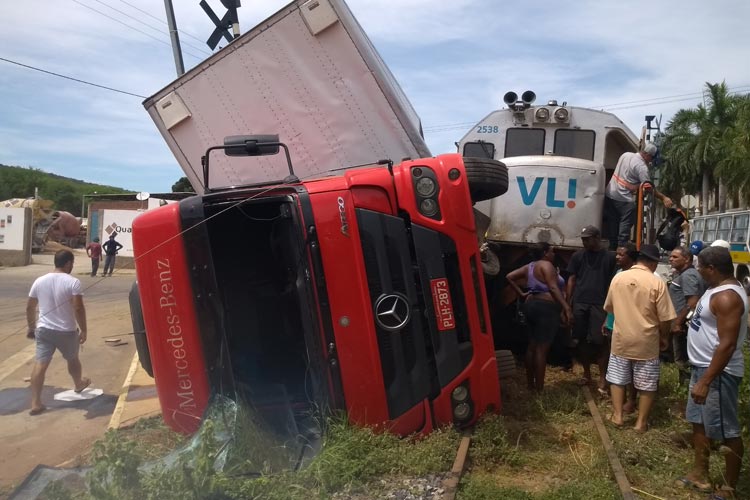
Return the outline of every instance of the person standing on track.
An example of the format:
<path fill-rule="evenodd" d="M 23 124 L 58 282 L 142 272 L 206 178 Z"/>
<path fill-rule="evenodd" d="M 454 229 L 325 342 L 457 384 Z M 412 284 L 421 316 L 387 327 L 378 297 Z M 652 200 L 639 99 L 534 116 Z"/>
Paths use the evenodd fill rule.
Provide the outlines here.
<path fill-rule="evenodd" d="M 56 350 L 60 351 L 68 365 L 68 371 L 73 380 L 75 392 L 80 392 L 90 385 L 91 379 L 82 376 L 82 368 L 79 358 L 80 346 L 87 340 L 87 324 L 81 282 L 70 275 L 73 268 L 74 256 L 70 250 L 59 250 L 54 257 L 55 269 L 34 281 L 30 290 L 26 310 L 28 329 L 27 337 L 36 340 L 36 354 L 31 376 L 31 406 L 30 415 L 38 415 L 47 409 L 41 402 L 41 397 L 46 371 Z"/>
<path fill-rule="evenodd" d="M 604 306 L 605 310 L 614 314 L 615 319 L 611 342 L 611 351 L 605 379 L 610 383 L 613 411 L 611 422 L 617 426 L 622 426 L 626 386 L 632 382 L 639 393 L 638 416 L 634 428 L 638 432 L 648 431 L 648 418 L 656 396 L 660 374 L 660 350 L 667 350 L 669 329 L 676 315 L 665 282 L 654 274 L 660 259 L 659 249 L 654 245 L 645 244 L 641 246 L 636 264 L 628 270 L 617 274 L 612 280 Z"/>
<path fill-rule="evenodd" d="M 608 354 L 602 328 L 607 317 L 603 307 L 610 283 L 615 271 L 616 261 L 614 252 L 610 252 L 601 246 L 601 233 L 597 227 L 591 225 L 583 228 L 580 236 L 584 248 L 575 252 L 572 256 L 567 269 L 570 276 L 567 283 L 566 298 L 573 311 L 573 337 L 579 362 L 583 365 L 583 377 L 579 383 L 585 385 L 592 383 L 591 366 L 595 362 L 599 368 L 598 389 L 606 390 L 605 374 Z"/>
<path fill-rule="evenodd" d="M 523 311 L 527 319 L 528 345 L 525 357 L 528 388 L 533 391 L 543 391 L 548 353 L 562 321 L 567 327 L 572 317 L 572 310 L 563 296 L 564 282 L 554 265 L 555 255 L 553 247 L 549 243 L 541 242 L 531 251 L 534 261 L 511 272 L 506 277 L 509 283 L 523 300 Z M 524 293 L 519 285 L 524 285 L 529 290 Z"/>

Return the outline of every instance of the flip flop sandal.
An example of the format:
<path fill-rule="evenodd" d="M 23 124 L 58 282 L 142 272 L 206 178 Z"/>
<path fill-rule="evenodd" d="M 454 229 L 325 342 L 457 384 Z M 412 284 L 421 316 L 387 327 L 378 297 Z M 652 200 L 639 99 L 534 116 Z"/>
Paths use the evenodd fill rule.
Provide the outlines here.
<path fill-rule="evenodd" d="M 76 393 L 80 393 L 88 387 L 91 383 L 91 379 L 87 377 L 83 377 L 85 378 L 82 378 L 83 386 L 79 389 L 74 389 L 75 394 Z"/>
<path fill-rule="evenodd" d="M 44 406 L 42 406 L 38 408 L 33 408 L 29 411 L 29 415 L 31 416 L 35 416 L 40 414 L 47 410 L 48 409 Z"/>
<path fill-rule="evenodd" d="M 620 424 L 615 423 L 612 419 L 611 417 L 605 420 L 605 424 L 616 429 L 623 429 L 625 424 L 624 423 Z"/>
<path fill-rule="evenodd" d="M 675 481 L 675 484 L 684 488 L 691 489 L 703 493 L 712 493 L 713 489 L 709 483 L 701 483 L 693 481 L 686 477 L 681 477 Z"/>
<path fill-rule="evenodd" d="M 731 500 L 735 498 L 735 490 L 729 487 L 725 486 L 725 487 L 720 488 L 707 497 L 707 500 Z"/>

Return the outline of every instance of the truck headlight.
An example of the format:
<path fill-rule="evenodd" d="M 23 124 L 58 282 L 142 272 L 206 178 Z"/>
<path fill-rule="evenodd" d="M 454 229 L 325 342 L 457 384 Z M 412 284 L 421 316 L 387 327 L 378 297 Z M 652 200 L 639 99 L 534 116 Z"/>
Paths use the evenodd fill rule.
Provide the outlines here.
<path fill-rule="evenodd" d="M 464 421 L 469 419 L 471 415 L 471 407 L 466 401 L 455 406 L 453 410 L 453 414 L 455 419 L 460 421 Z"/>
<path fill-rule="evenodd" d="M 420 204 L 420 212 L 424 215 L 430 217 L 435 215 L 438 211 L 438 203 L 434 199 L 430 198 L 425 198 L 427 199 L 422 200 Z"/>
<path fill-rule="evenodd" d="M 423 197 L 428 197 L 433 195 L 437 188 L 436 184 L 434 180 L 428 177 L 420 177 L 416 182 L 416 190 L 419 195 Z"/>
<path fill-rule="evenodd" d="M 458 403 L 465 402 L 469 396 L 469 392 L 467 388 L 463 385 L 459 385 L 452 391 L 451 395 L 452 399 Z"/>

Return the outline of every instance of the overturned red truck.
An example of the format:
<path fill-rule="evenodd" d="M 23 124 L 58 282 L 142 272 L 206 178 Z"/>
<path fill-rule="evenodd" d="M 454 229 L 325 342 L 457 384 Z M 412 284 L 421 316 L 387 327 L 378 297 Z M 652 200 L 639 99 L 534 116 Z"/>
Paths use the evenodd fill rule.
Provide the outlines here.
<path fill-rule="evenodd" d="M 188 432 L 196 430 L 211 393 L 225 389 L 241 392 L 246 400 L 263 407 L 268 391 L 301 416 L 320 410 L 346 410 L 353 423 L 387 426 L 391 431 L 405 435 L 452 423 L 466 425 L 486 410 L 499 410 L 500 395 L 495 356 L 470 197 L 471 185 L 478 196 L 492 195 L 482 184 L 472 184 L 473 175 L 485 176 L 488 169 L 508 183 L 504 166 L 493 160 L 472 160 L 453 154 L 350 171 L 342 175 L 301 182 L 292 176 L 279 184 L 215 190 L 143 214 L 134 221 L 133 238 L 140 297 L 152 367 L 166 421 L 175 429 Z M 232 139 L 225 149 L 249 151 L 252 155 L 281 145 L 258 142 L 252 137 Z"/>
<path fill-rule="evenodd" d="M 472 204 L 504 194 L 508 186 L 507 168 L 496 160 L 463 158 L 457 153 L 433 157 L 424 143 L 416 114 L 343 1 L 293 2 L 143 103 L 194 187 L 198 195 L 142 214 L 132 224 L 138 287 L 134 302 L 136 330 L 145 330 L 147 343 L 138 342 L 142 361 L 155 378 L 165 420 L 178 431 L 195 431 L 212 394 L 224 394 L 249 403 L 270 426 L 279 421 L 299 434 L 319 435 L 320 417 L 342 409 L 354 423 L 381 426 L 401 435 L 428 431 L 443 424 L 469 425 L 483 412 L 500 409 L 500 389 Z M 278 135 L 251 135 L 257 128 L 278 131 Z"/>

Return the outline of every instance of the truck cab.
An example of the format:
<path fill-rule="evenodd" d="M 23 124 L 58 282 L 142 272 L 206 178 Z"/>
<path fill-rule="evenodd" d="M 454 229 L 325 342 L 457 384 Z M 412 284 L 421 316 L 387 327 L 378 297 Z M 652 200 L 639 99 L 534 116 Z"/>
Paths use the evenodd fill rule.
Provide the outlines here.
<path fill-rule="evenodd" d="M 328 415 L 344 410 L 352 423 L 385 429 L 404 436 L 448 425 L 467 426 L 487 411 L 500 411 L 500 386 L 471 201 L 498 195 L 507 187 L 507 181 L 488 191 L 485 180 L 489 170 L 502 177 L 506 168 L 495 160 L 463 158 L 456 154 L 355 168 L 300 182 L 289 162 L 289 174 L 282 182 L 211 188 L 209 150 L 205 156 L 204 193 L 142 214 L 132 223 L 139 297 L 150 362 L 165 421 L 176 430 L 188 433 L 196 431 L 215 394 L 229 398 L 248 410 L 261 433 L 284 450 L 291 450 L 290 467 L 295 468 L 318 449 Z M 265 156 L 286 147 L 276 136 L 230 137 L 220 149 L 232 156 Z"/>

